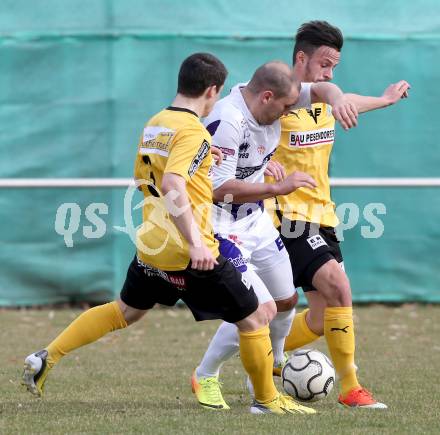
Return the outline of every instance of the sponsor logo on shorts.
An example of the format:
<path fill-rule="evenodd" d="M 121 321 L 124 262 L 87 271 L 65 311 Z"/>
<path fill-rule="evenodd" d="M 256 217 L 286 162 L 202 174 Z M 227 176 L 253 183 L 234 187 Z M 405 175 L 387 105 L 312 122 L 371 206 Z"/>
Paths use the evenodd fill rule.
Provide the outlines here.
<path fill-rule="evenodd" d="M 219 250 L 222 255 L 238 270 L 242 273 L 247 270 L 247 265 L 248 259 L 244 258 L 239 248 L 231 240 L 223 238 L 216 234 L 215 236 L 219 242 Z"/>
<path fill-rule="evenodd" d="M 168 275 L 170 283 L 171 283 L 181 290 L 186 289 L 186 283 L 185 278 L 184 276 Z"/>
<path fill-rule="evenodd" d="M 279 251 L 281 251 L 284 247 L 284 245 L 281 239 L 281 237 L 278 237 L 275 241 L 275 243 Z"/>
<path fill-rule="evenodd" d="M 148 265 L 144 263 L 138 258 L 136 257 L 138 265 L 139 266 L 143 269 L 145 275 L 149 276 L 150 277 L 158 277 L 166 281 L 170 281 L 169 280 L 167 273 L 161 270 Z"/>
<path fill-rule="evenodd" d="M 245 285 L 248 290 L 250 289 L 251 285 L 249 281 L 242 275 L 241 280 L 244 285 Z"/>
<path fill-rule="evenodd" d="M 227 259 L 231 264 L 232 262 L 233 266 L 241 272 L 245 272 L 247 269 L 247 262 L 245 258 L 240 254 L 238 256 L 234 257 L 227 257 Z"/>
<path fill-rule="evenodd" d="M 313 250 L 315 250 L 322 246 L 326 246 L 327 244 L 321 235 L 316 235 L 308 238 L 307 241 Z"/>
<path fill-rule="evenodd" d="M 138 265 L 143 269 L 145 275 L 151 277 L 155 277 L 160 278 L 172 284 L 180 290 L 186 290 L 186 286 L 187 288 L 185 277 L 180 275 L 170 275 L 166 272 L 143 263 L 140 259 L 136 257 Z"/>

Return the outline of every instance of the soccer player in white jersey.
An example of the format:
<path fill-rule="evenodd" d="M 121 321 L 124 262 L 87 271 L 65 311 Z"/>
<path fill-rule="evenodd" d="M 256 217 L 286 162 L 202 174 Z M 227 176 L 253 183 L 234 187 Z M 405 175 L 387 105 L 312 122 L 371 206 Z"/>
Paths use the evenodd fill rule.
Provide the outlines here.
<path fill-rule="evenodd" d="M 279 195 L 287 194 L 301 187 L 315 188 L 316 183 L 307 173 L 295 172 L 276 184 L 264 183 L 264 171 L 279 142 L 280 134 L 279 117 L 294 107 L 308 107 L 312 102 L 325 100 L 334 106 L 335 116 L 340 118 L 345 128 L 355 126 L 357 113 L 346 101 L 341 89 L 329 84 L 302 84 L 295 79 L 291 67 L 281 62 L 269 62 L 258 69 L 249 83 L 235 86 L 229 95 L 218 102 L 204 122 L 213 139 L 213 144 L 222 150 L 224 157 L 223 163 L 213 168 L 214 207 L 213 216 L 213 225 L 222 255 L 234 264 L 252 283 L 261 304 L 271 311 L 275 302 L 278 313 L 270 325 L 275 365 L 284 363 L 284 341 L 293 320 L 296 296 L 289 256 L 269 216 L 263 209 L 263 200 Z M 237 327 L 223 323 L 214 337 L 202 361 L 193 374 L 192 381 L 193 389 L 201 405 L 213 409 L 229 409 L 221 394 L 218 377 L 221 364 L 238 350 Z"/>

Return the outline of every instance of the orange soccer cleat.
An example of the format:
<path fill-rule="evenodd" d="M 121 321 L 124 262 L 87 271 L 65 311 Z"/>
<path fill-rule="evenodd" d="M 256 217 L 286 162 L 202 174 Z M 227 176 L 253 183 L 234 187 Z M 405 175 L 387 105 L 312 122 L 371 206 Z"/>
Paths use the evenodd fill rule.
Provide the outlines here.
<path fill-rule="evenodd" d="M 373 397 L 371 392 L 366 389 L 362 387 L 352 389 L 344 398 L 341 394 L 338 400 L 341 405 L 348 407 L 364 408 L 377 409 L 385 409 L 388 407 L 384 404 L 376 401 Z"/>

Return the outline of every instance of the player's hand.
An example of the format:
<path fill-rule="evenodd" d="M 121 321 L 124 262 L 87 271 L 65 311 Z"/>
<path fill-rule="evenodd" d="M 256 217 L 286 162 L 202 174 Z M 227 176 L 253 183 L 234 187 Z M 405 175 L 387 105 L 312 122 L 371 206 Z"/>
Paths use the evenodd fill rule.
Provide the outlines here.
<path fill-rule="evenodd" d="M 394 104 L 401 99 L 408 97 L 408 92 L 410 88 L 409 83 L 404 80 L 399 81 L 399 82 L 389 85 L 385 90 L 382 96 L 386 101 L 388 105 Z"/>
<path fill-rule="evenodd" d="M 289 175 L 282 181 L 275 184 L 276 192 L 277 195 L 285 195 L 290 193 L 301 187 L 305 187 L 313 189 L 317 186 L 316 181 L 308 174 L 300 171 L 296 171 Z"/>
<path fill-rule="evenodd" d="M 211 146 L 211 152 L 214 160 L 217 166 L 220 166 L 223 160 L 223 153 L 220 148 L 213 146 Z"/>
<path fill-rule="evenodd" d="M 189 251 L 191 262 L 191 268 L 198 270 L 212 270 L 218 263 L 216 259 L 212 253 L 206 245 L 202 242 L 199 246 L 191 245 L 189 247 Z"/>
<path fill-rule="evenodd" d="M 270 160 L 265 170 L 264 175 L 273 177 L 276 181 L 281 181 L 285 179 L 286 177 L 286 173 L 283 165 L 276 161 Z"/>
<path fill-rule="evenodd" d="M 336 103 L 332 107 L 332 114 L 334 118 L 338 121 L 345 130 L 347 130 L 357 125 L 358 112 L 357 108 L 353 102 L 349 101 L 344 95 L 338 99 Z"/>

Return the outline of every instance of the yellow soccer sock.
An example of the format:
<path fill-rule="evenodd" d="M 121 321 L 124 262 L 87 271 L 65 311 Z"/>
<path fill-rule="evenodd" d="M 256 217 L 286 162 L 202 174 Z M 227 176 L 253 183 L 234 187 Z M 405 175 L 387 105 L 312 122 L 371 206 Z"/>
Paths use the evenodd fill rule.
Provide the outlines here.
<path fill-rule="evenodd" d="M 256 400 L 261 403 L 266 403 L 271 401 L 276 397 L 278 393 L 273 381 L 273 365 L 274 361 L 271 342 L 269 335 L 269 325 L 252 332 L 240 332 L 240 356 L 244 367 L 250 378 L 254 388 Z"/>
<path fill-rule="evenodd" d="M 308 308 L 303 311 L 295 315 L 289 334 L 286 338 L 284 348 L 285 351 L 290 351 L 295 350 L 318 339 L 320 336 L 311 331 L 307 324 L 306 319 L 306 315 L 309 310 Z"/>
<path fill-rule="evenodd" d="M 98 306 L 87 310 L 78 317 L 53 341 L 46 347 L 48 354 L 47 363 L 50 368 L 59 361 L 66 354 L 82 346 L 93 342 L 110 332 L 119 329 L 125 328 L 127 324 L 117 302 L 113 302 Z"/>
<path fill-rule="evenodd" d="M 359 387 L 359 383 L 356 374 L 356 368 L 354 362 L 355 344 L 354 327 L 352 313 L 352 307 L 329 307 L 325 309 L 324 318 L 324 333 L 335 369 L 340 379 L 342 394 L 345 395 L 354 388 Z"/>

